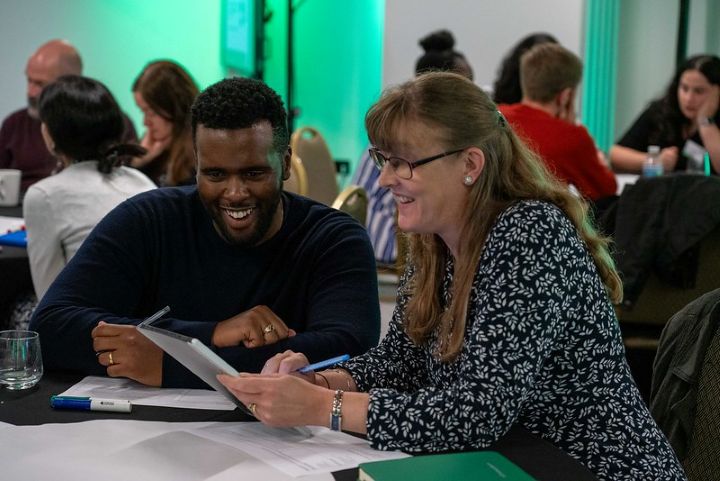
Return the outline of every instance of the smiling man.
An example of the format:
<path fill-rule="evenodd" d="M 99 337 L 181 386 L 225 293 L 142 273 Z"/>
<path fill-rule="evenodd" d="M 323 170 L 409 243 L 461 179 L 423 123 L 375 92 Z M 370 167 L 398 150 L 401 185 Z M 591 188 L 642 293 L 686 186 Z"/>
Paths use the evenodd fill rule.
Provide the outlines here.
<path fill-rule="evenodd" d="M 343 354 L 358 355 L 377 343 L 379 332 L 379 307 L 374 255 L 364 228 L 346 215 L 321 204 L 283 191 L 281 183 L 289 177 L 290 150 L 285 110 L 279 96 L 261 81 L 233 78 L 217 82 L 198 96 L 192 108 L 193 141 L 197 160 L 197 186 L 160 189 L 134 197 L 115 209 L 99 224 L 49 290 L 36 312 L 30 326 L 41 334 L 45 367 L 52 369 L 70 369 L 85 373 L 127 377 L 149 385 L 198 387 L 202 382 L 138 333 L 133 327 L 166 304 L 172 311 L 155 325 L 201 339 L 239 371 L 258 372 L 269 357 L 287 349 L 309 353 L 311 361 Z"/>

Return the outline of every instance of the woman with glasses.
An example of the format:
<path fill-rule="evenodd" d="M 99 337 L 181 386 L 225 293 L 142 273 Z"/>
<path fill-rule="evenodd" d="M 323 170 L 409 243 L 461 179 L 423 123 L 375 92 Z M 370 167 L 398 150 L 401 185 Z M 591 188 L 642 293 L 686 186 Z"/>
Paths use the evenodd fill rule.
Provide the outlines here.
<path fill-rule="evenodd" d="M 264 422 L 273 426 L 320 425 L 366 434 L 372 447 L 413 452 L 435 452 L 487 448 L 518 424 L 573 456 L 602 480 L 684 480 L 682 470 L 668 443 L 649 414 L 630 376 L 611 300 L 621 299 L 621 284 L 607 250 L 607 241 L 597 234 L 588 219 L 586 205 L 549 174 L 540 159 L 520 141 L 485 93 L 470 81 L 453 73 L 430 73 L 386 92 L 367 114 L 366 123 L 374 160 L 381 171 L 379 182 L 391 190 L 398 206 L 398 227 L 411 234 L 408 265 L 398 290 L 397 305 L 388 334 L 376 348 L 331 370 L 302 374 L 292 372 L 309 362 L 302 354 L 287 352 L 270 359 L 260 375 L 221 376 L 222 382 Z"/>

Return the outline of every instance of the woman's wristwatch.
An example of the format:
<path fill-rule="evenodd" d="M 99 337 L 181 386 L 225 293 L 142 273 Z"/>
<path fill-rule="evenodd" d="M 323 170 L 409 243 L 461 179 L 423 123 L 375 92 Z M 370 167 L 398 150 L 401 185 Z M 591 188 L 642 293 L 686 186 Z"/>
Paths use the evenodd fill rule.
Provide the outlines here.
<path fill-rule="evenodd" d="M 344 391 L 340 389 L 335 391 L 333 400 L 331 413 L 330 420 L 330 429 L 336 431 L 341 431 L 342 427 L 342 407 L 343 395 Z"/>
<path fill-rule="evenodd" d="M 698 126 L 703 127 L 715 124 L 715 121 L 713 117 L 700 117 L 698 121 Z"/>

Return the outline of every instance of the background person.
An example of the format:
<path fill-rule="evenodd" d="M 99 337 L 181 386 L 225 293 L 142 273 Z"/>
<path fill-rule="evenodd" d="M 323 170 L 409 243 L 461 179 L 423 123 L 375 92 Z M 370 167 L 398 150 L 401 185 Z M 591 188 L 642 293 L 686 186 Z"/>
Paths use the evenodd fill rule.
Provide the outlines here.
<path fill-rule="evenodd" d="M 140 144 L 147 149 L 147 155 L 133 159 L 132 165 L 146 174 L 159 186 L 175 186 L 195 183 L 195 160 L 193 154 L 192 139 L 190 123 L 190 110 L 193 102 L 199 92 L 198 87 L 187 71 L 174 62 L 163 60 L 149 63 L 134 82 L 132 89 L 135 101 L 143 113 L 146 130 Z"/>
<path fill-rule="evenodd" d="M 123 157 L 143 154 L 145 150 L 134 144 L 122 143 L 121 138 L 124 128 L 122 115 L 117 103 L 106 87 L 98 81 L 78 76 L 64 76 L 43 89 L 39 102 L 39 115 L 42 123 L 41 130 L 47 147 L 65 167 L 60 173 L 33 184 L 28 190 L 23 204 L 24 216 L 28 233 L 28 253 L 35 292 L 38 298 L 42 298 L 52 282 L 77 251 L 94 226 L 112 209 L 127 198 L 155 187 L 151 180 L 137 170 L 117 165 Z"/>
<path fill-rule="evenodd" d="M 498 107 L 516 131 L 543 160 L 550 171 L 562 181 L 575 187 L 584 198 L 594 201 L 616 195 L 617 186 L 614 174 L 605 163 L 600 160 L 595 144 L 586 128 L 575 123 L 575 97 L 582 74 L 582 63 L 576 55 L 558 44 L 544 43 L 533 47 L 521 57 L 521 81 L 523 97 L 521 102 L 508 105 L 503 103 Z"/>
<path fill-rule="evenodd" d="M 385 93 L 366 115 L 366 125 L 381 172 L 380 183 L 391 189 L 398 204 L 398 227 L 411 233 L 411 264 L 403 277 L 389 332 L 379 346 L 333 370 L 307 375 L 283 375 L 308 362 L 301 354 L 284 353 L 270 360 L 262 375 L 219 376 L 223 383 L 265 423 L 275 426 L 342 424 L 349 431 L 365 433 L 372 447 L 413 452 L 436 452 L 486 448 L 517 423 L 579 460 L 601 480 L 685 480 L 678 460 L 645 406 L 630 375 L 611 299 L 620 299 L 622 288 L 604 240 L 594 232 L 582 202 L 548 174 L 541 162 L 506 125 L 487 95 L 470 81 L 451 73 L 429 73 Z"/>
<path fill-rule="evenodd" d="M 82 61 L 77 49 L 67 41 L 55 39 L 48 42 L 39 47 L 28 60 L 25 72 L 27 79 L 27 106 L 11 114 L 4 120 L 0 129 L 0 167 L 22 170 L 21 191 L 25 192 L 30 185 L 52 174 L 58 167 L 56 158 L 47 149 L 40 130 L 40 121 L 38 117 L 38 101 L 43 88 L 53 82 L 62 75 L 82 75 Z M 123 140 L 129 142 L 136 141 L 136 135 L 131 121 L 124 115 Z"/>
<path fill-rule="evenodd" d="M 551 34 L 541 32 L 528 35 L 519 41 L 508 53 L 503 59 L 498 70 L 497 77 L 493 84 L 493 100 L 498 104 L 513 104 L 521 101 L 523 95 L 520 80 L 520 60 L 523 54 L 531 48 L 536 45 L 544 43 L 551 43 L 555 44 L 559 43 Z"/>
<path fill-rule="evenodd" d="M 648 146 L 655 145 L 661 147 L 660 156 L 665 172 L 684 171 L 688 165 L 688 159 L 692 158 L 702 166 L 705 150 L 709 155 L 711 172 L 716 175 L 720 172 L 720 131 L 717 126 L 720 121 L 719 103 L 720 99 L 720 58 L 714 55 L 697 55 L 686 60 L 676 73 L 663 97 L 652 102 L 614 146 L 610 149 L 610 159 L 614 169 L 623 172 L 641 173 L 643 164 L 646 159 Z"/>
<path fill-rule="evenodd" d="M 143 319 L 169 304 L 171 313 L 155 325 L 202 340 L 236 369 L 258 373 L 268 357 L 288 349 L 306 352 L 315 362 L 342 354 L 359 355 L 378 343 L 380 320 L 377 275 L 371 246 L 364 228 L 348 215 L 314 201 L 282 191 L 282 181 L 289 177 L 290 148 L 285 108 L 279 96 L 261 81 L 236 77 L 213 84 L 198 97 L 192 109 L 192 133 L 197 156 L 198 185 L 158 189 L 131 198 L 109 213 L 96 227 L 44 296 L 30 324 L 42 337 L 43 362 L 47 369 L 61 369 L 96 375 L 123 376 L 148 385 L 172 387 L 200 387 L 204 383 L 134 329 Z"/>

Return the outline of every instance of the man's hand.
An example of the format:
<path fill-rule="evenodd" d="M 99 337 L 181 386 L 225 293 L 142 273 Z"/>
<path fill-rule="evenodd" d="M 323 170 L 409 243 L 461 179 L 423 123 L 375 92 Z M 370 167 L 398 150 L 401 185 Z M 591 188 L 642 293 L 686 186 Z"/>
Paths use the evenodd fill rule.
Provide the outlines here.
<path fill-rule="evenodd" d="M 107 374 L 111 377 L 126 377 L 150 386 L 162 386 L 162 365 L 163 351 L 152 342 L 137 331 L 135 326 L 110 324 L 101 321 L 92 331 L 93 347 L 98 354 L 98 362 L 102 365 L 107 367 Z"/>
<path fill-rule="evenodd" d="M 261 305 L 218 323 L 213 333 L 211 343 L 218 347 L 227 347 L 236 346 L 242 343 L 245 347 L 252 348 L 271 344 L 295 335 L 295 331 L 288 328 L 282 320 L 266 306 Z"/>

